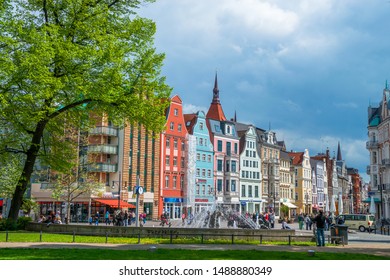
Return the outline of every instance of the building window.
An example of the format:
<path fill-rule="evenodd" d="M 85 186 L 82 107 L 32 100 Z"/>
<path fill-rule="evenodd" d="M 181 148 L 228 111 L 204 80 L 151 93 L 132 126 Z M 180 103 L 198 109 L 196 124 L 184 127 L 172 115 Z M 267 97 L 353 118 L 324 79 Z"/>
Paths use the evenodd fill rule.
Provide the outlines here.
<path fill-rule="evenodd" d="M 177 164 L 177 157 L 173 157 L 173 166 L 175 166 L 176 168 Z"/>
<path fill-rule="evenodd" d="M 226 162 L 226 170 L 224 171 L 229 172 L 230 172 L 230 162 L 228 159 Z"/>
<path fill-rule="evenodd" d="M 172 130 L 173 132 L 174 128 L 174 122 L 170 122 L 170 130 Z"/>
<path fill-rule="evenodd" d="M 177 187 L 177 176 L 173 176 L 173 188 L 176 189 Z"/>
<path fill-rule="evenodd" d="M 231 142 L 226 142 L 226 153 L 229 157 L 231 154 Z"/>
<path fill-rule="evenodd" d="M 206 193 L 206 186 L 204 185 L 202 185 L 202 195 L 205 195 Z"/>
<path fill-rule="evenodd" d="M 229 192 L 229 185 L 230 181 L 228 180 L 226 180 L 225 183 L 225 191 L 228 192 Z"/>
<path fill-rule="evenodd" d="M 259 186 L 255 186 L 255 190 L 254 197 L 257 198 L 259 197 Z"/>
<path fill-rule="evenodd" d="M 199 138 L 199 145 L 202 146 L 203 146 L 203 138 Z"/>
<path fill-rule="evenodd" d="M 196 157 L 197 161 L 200 161 L 200 152 L 199 154 L 198 152 Z"/>
<path fill-rule="evenodd" d="M 170 156 L 166 156 L 166 165 L 169 166 L 170 164 Z"/>
<path fill-rule="evenodd" d="M 178 148 L 178 143 L 177 139 L 174 139 L 174 149 L 177 150 Z"/>
<path fill-rule="evenodd" d="M 217 162 L 217 171 L 221 171 L 222 173 L 223 169 L 223 160 L 218 159 Z"/>
<path fill-rule="evenodd" d="M 250 184 L 248 187 L 248 197 L 252 197 L 252 187 Z"/>
<path fill-rule="evenodd" d="M 207 170 L 207 177 L 211 178 L 211 170 Z"/>
<path fill-rule="evenodd" d="M 206 170 L 204 169 L 202 169 L 202 177 L 206 177 Z"/>
<path fill-rule="evenodd" d="M 205 123 L 201 122 L 199 124 L 199 129 L 202 130 L 204 129 L 204 124 Z"/>
<path fill-rule="evenodd" d="M 200 193 L 200 186 L 198 185 L 196 185 L 196 195 L 199 195 Z"/>
<path fill-rule="evenodd" d="M 166 138 L 166 148 L 169 149 L 170 149 L 170 138 Z"/>
<path fill-rule="evenodd" d="M 178 124 L 178 131 L 181 132 L 182 130 L 182 125 L 180 124 Z"/>
<path fill-rule="evenodd" d="M 231 162 L 231 172 L 237 172 L 237 162 L 233 160 Z"/>
<path fill-rule="evenodd" d="M 241 187 L 241 195 L 242 197 L 246 197 L 246 187 L 247 186 L 243 185 Z"/>
<path fill-rule="evenodd" d="M 184 185 L 184 177 L 185 176 L 181 175 L 180 180 L 180 188 L 183 189 Z"/>
<path fill-rule="evenodd" d="M 174 115 L 177 116 L 178 116 L 178 109 L 174 109 Z"/>
<path fill-rule="evenodd" d="M 223 183 L 222 179 L 218 179 L 217 182 L 217 188 L 218 192 L 222 192 Z"/>
<path fill-rule="evenodd" d="M 165 188 L 169 188 L 169 177 L 167 174 L 165 177 Z"/>
<path fill-rule="evenodd" d="M 207 158 L 208 160 L 206 161 L 211 162 L 211 155 L 208 155 Z"/>
<path fill-rule="evenodd" d="M 218 140 L 217 145 L 217 150 L 218 152 L 222 152 L 222 140 Z"/>
<path fill-rule="evenodd" d="M 236 192 L 236 180 L 232 180 L 231 183 L 231 190 L 232 192 Z"/>
<path fill-rule="evenodd" d="M 196 176 L 198 176 L 199 178 L 200 174 L 200 169 L 198 167 L 196 170 Z"/>
<path fill-rule="evenodd" d="M 238 144 L 236 143 L 234 143 L 234 153 L 237 154 L 238 154 Z"/>
<path fill-rule="evenodd" d="M 181 150 L 184 151 L 185 151 L 185 143 L 183 140 L 181 143 Z"/>
<path fill-rule="evenodd" d="M 206 161 L 206 155 L 204 154 L 202 154 L 202 161 Z"/>
<path fill-rule="evenodd" d="M 184 168 L 185 164 L 185 158 L 183 157 L 181 157 L 181 166 L 179 167 Z"/>

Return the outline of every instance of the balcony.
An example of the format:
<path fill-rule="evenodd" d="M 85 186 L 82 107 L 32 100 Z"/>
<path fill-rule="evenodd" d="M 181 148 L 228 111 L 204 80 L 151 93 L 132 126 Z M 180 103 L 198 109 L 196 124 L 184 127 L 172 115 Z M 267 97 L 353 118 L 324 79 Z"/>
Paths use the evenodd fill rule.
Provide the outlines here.
<path fill-rule="evenodd" d="M 88 152 L 91 153 L 108 154 L 117 154 L 118 152 L 118 146 L 116 145 L 112 145 L 104 144 L 102 145 L 89 145 L 88 148 Z"/>
<path fill-rule="evenodd" d="M 117 137 L 118 135 L 118 129 L 114 127 L 110 126 L 98 126 L 89 131 L 89 133 L 92 135 L 104 135 Z"/>
<path fill-rule="evenodd" d="M 369 149 L 376 149 L 380 146 L 379 145 L 378 141 L 367 141 L 366 144 L 366 148 Z"/>
<path fill-rule="evenodd" d="M 118 171 L 117 164 L 103 163 L 93 163 L 88 166 L 88 171 L 91 172 L 106 172 L 113 173 Z"/>

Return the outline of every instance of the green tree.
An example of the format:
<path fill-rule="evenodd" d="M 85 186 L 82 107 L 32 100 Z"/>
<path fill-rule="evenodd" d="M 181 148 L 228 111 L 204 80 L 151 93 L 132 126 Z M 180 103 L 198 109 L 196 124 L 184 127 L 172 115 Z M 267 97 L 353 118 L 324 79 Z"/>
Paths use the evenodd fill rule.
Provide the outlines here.
<path fill-rule="evenodd" d="M 115 125 L 122 126 L 128 123 L 141 123 L 150 131 L 161 131 L 165 121 L 164 115 L 171 89 L 160 74 L 164 55 L 156 53 L 153 42 L 156 26 L 151 20 L 138 17 L 135 11 L 141 6 L 154 0 L 2 0 L 0 12 L 0 164 L 15 156 L 20 160 L 20 172 L 18 178 L 14 183 L 14 189 L 9 217 L 15 221 L 36 163 L 45 164 L 55 170 L 67 170 L 71 167 L 68 161 L 72 148 L 63 140 L 67 133 L 64 123 L 70 126 L 86 128 L 94 123 L 91 113 L 97 116 L 107 115 Z"/>

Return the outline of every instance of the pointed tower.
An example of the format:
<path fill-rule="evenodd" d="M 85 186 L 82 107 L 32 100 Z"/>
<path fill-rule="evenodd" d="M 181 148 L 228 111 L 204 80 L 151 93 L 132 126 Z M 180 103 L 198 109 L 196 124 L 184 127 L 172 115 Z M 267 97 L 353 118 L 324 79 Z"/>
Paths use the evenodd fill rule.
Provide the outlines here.
<path fill-rule="evenodd" d="M 337 161 L 342 161 L 342 157 L 341 153 L 340 142 L 338 142 L 337 158 Z"/>
<path fill-rule="evenodd" d="M 218 82 L 217 78 L 217 74 L 216 72 L 215 79 L 215 80 L 213 92 L 213 98 L 210 106 L 206 116 L 207 119 L 212 119 L 222 121 L 226 121 L 226 118 L 223 111 L 222 107 L 220 103 L 219 96 Z"/>

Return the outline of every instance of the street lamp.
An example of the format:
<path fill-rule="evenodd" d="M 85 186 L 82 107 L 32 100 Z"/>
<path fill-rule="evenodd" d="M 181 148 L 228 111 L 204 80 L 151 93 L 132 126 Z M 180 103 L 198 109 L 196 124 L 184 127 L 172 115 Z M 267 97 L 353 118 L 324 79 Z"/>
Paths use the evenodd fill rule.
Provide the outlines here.
<path fill-rule="evenodd" d="M 305 210 L 307 214 L 309 214 L 309 210 L 308 201 L 309 195 L 306 189 L 305 197 L 306 201 L 306 205 Z"/>

